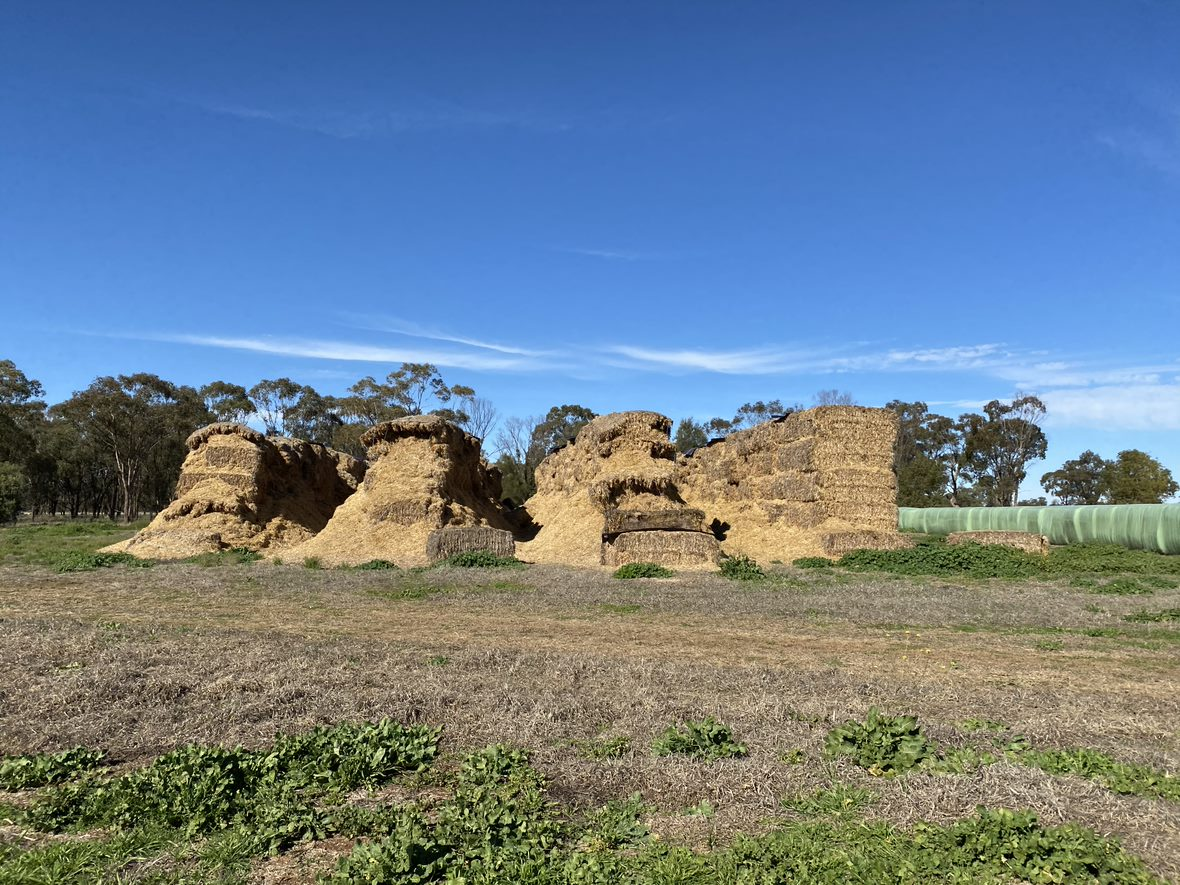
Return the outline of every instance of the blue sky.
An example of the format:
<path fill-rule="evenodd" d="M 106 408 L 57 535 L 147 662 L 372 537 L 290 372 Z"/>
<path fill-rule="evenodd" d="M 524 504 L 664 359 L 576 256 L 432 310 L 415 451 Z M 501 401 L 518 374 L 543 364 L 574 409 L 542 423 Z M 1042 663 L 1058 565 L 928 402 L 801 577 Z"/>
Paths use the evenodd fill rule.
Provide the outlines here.
<path fill-rule="evenodd" d="M 864 3 L 390 3 L 10 3 L 0 17 L 0 353 L 43 382 L 54 401 L 103 374 L 148 370 L 182 383 L 289 376 L 330 394 L 406 360 L 436 362 L 448 380 L 470 384 L 508 416 L 575 401 L 601 411 L 651 407 L 672 417 L 727 415 L 748 399 L 808 400 L 820 388 L 848 389 L 862 405 L 921 398 L 948 415 L 1023 390 L 1048 402 L 1049 459 L 1032 467 L 1035 476 L 1085 449 L 1145 448 L 1180 473 L 1180 14 L 1173 1 Z"/>

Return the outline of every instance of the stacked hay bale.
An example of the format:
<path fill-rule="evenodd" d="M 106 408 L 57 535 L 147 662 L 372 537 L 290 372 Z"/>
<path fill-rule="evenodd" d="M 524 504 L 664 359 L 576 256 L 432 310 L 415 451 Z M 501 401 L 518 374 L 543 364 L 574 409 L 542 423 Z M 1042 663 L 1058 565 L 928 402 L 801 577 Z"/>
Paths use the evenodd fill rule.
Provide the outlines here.
<path fill-rule="evenodd" d="M 714 566 L 719 554 L 716 538 L 706 530 L 703 512 L 686 507 L 677 489 L 675 451 L 669 439 L 671 420 L 657 413 L 638 411 L 599 416 L 582 429 L 574 443 L 546 458 L 536 470 L 537 492 L 525 505 L 539 529 L 534 539 L 519 545 L 522 557 L 535 562 L 615 566 L 631 562 L 653 562 L 685 568 Z"/>
<path fill-rule="evenodd" d="M 1048 555 L 1050 544 L 1046 535 L 1031 532 L 1009 531 L 963 531 L 948 533 L 946 540 L 948 545 L 971 543 L 1009 547 L 1032 554 Z"/>
<path fill-rule="evenodd" d="M 825 406 L 789 415 L 733 435 L 680 460 L 676 480 L 685 501 L 719 519 L 725 532 L 722 548 L 727 554 L 743 554 L 756 559 L 789 561 L 804 556 L 837 556 L 852 549 L 910 546 L 910 541 L 897 532 L 896 482 L 892 467 L 898 420 L 889 410 L 847 406 Z"/>
<path fill-rule="evenodd" d="M 147 558 L 178 559 L 229 548 L 283 551 L 312 537 L 325 526 L 334 512 L 356 489 L 365 472 L 364 463 L 329 448 L 297 440 L 269 438 L 243 425 L 217 422 L 193 433 L 186 442 L 189 452 L 181 468 L 174 501 L 144 529 L 130 540 L 105 548 Z"/>
<path fill-rule="evenodd" d="M 481 526 L 508 531 L 512 528 L 500 502 L 501 488 L 499 471 L 483 462 L 479 440 L 437 416 L 413 416 L 379 424 L 360 437 L 367 450 L 369 469 L 358 491 L 337 512 L 319 535 L 292 551 L 295 557 L 315 557 L 325 565 L 359 564 L 379 558 L 405 567 L 428 564 L 427 545 L 432 532 L 447 526 Z M 458 553 L 453 539 L 447 549 Z"/>

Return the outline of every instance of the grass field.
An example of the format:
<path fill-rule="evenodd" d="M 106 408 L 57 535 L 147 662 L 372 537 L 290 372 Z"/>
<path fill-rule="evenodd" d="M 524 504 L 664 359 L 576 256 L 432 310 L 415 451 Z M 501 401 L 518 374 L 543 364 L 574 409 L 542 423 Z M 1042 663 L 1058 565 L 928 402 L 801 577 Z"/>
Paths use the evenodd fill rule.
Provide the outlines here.
<path fill-rule="evenodd" d="M 994 579 L 889 573 L 876 560 L 840 569 L 768 565 L 764 580 L 734 581 L 715 574 L 621 581 L 604 572 L 545 567 L 327 570 L 234 555 L 142 568 L 84 557 L 121 534 L 109 526 L 0 529 L 0 754 L 29 756 L 86 746 L 106 753 L 93 772 L 74 762 L 31 759 L 8 763 L 10 787 L 31 771 L 21 789 L 0 790 L 0 882 L 99 881 L 296 883 L 333 875 L 340 881 L 438 882 L 1175 881 L 1180 874 L 1180 596 L 1173 561 L 1159 558 L 1126 574 L 1103 569 L 1092 556 L 1032 577 Z M 412 728 L 442 728 L 436 749 L 405 768 L 371 771 L 338 749 L 355 745 L 371 755 L 378 737 L 316 738 L 339 763 L 304 755 L 250 793 L 259 759 L 285 758 L 274 736 L 385 718 Z M 188 745 L 261 750 L 216 758 L 242 775 L 237 793 L 254 803 L 210 813 L 207 796 L 163 814 L 142 784 L 174 790 L 173 770 L 152 761 L 181 747 L 184 766 L 212 764 Z M 996 815 L 996 808 L 1034 812 L 1036 817 Z M 35 786 L 60 769 L 63 785 Z"/>

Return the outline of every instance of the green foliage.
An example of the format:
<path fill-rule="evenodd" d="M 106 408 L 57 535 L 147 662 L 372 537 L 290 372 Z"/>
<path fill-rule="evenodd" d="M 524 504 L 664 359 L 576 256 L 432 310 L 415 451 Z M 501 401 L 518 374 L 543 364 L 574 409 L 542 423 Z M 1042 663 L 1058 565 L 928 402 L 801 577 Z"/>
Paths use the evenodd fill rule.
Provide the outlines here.
<path fill-rule="evenodd" d="M 373 723 L 320 728 L 304 734 L 278 736 L 270 747 L 256 751 L 187 745 L 158 758 L 150 765 L 113 779 L 90 777 L 45 792 L 27 813 L 28 821 L 40 829 L 57 831 L 76 826 L 102 826 L 127 831 L 150 824 L 177 830 L 189 838 L 233 828 L 249 835 L 257 848 L 273 852 L 304 838 L 321 838 L 332 831 L 330 815 L 318 806 L 316 801 L 361 787 L 384 784 L 400 772 L 424 770 L 437 754 L 438 730 L 424 727 L 406 727 L 386 719 Z"/>
<path fill-rule="evenodd" d="M 850 882 L 965 883 L 1157 883 L 1140 860 L 1125 854 L 1117 842 L 1076 826 L 1043 827 L 1032 812 L 979 808 L 974 816 L 945 827 L 921 822 L 910 830 L 863 820 L 857 813 L 874 800 L 872 791 L 840 784 L 784 800 L 784 805 L 806 819 L 782 821 L 776 830 L 756 837 L 738 836 L 730 847 L 696 852 L 650 840 L 646 820 L 653 810 L 636 794 L 581 814 L 545 799 L 545 782 L 521 749 L 497 745 L 466 757 L 457 771 L 444 776 L 452 795 L 428 814 L 413 803 L 362 808 L 345 802 L 344 795 L 362 786 L 378 786 L 400 772 L 420 770 L 434 760 L 438 732 L 383 723 L 340 726 L 280 737 L 261 750 L 184 747 L 146 767 L 111 780 L 84 773 L 81 780 L 49 787 L 20 824 L 42 828 L 85 827 L 86 838 L 0 840 L 0 883 L 151 881 L 157 883 L 244 881 L 257 855 L 282 850 L 299 840 L 337 835 L 361 840 L 329 879 L 335 883 L 448 883 L 452 885 L 613 885 L 618 882 L 738 885 L 781 882 L 844 884 Z M 1173 796 L 1175 780 L 1147 775 L 1100 754 L 1058 751 L 1041 756 L 1046 769 L 1101 779 L 1140 795 Z M 1012 742 L 1007 754 L 1032 754 L 1026 743 Z M 710 816 L 714 808 L 704 801 L 687 813 Z"/>
<path fill-rule="evenodd" d="M 733 580 L 750 581 L 760 581 L 766 579 L 766 573 L 756 561 L 744 555 L 725 557 L 720 564 L 720 575 Z"/>
<path fill-rule="evenodd" d="M 1003 578 L 1012 579 L 1033 577 L 1044 573 L 1043 563 L 1029 554 L 1007 547 L 969 543 L 951 546 L 937 541 L 924 541 L 909 549 L 885 550 L 854 550 L 842 556 L 837 565 L 855 572 L 881 571 L 905 575 L 964 576 L 978 578 Z"/>
<path fill-rule="evenodd" d="M 708 761 L 731 757 L 745 757 L 748 749 L 742 744 L 735 742 L 731 728 L 710 716 L 701 721 L 690 721 L 678 726 L 672 726 L 656 737 L 651 747 L 656 756 L 685 755 Z"/>
<path fill-rule="evenodd" d="M 398 570 L 399 568 L 396 564 L 382 559 L 374 559 L 353 567 L 354 570 L 373 570 L 377 571 L 386 570 Z"/>
<path fill-rule="evenodd" d="M 464 568 L 524 568 L 526 564 L 511 556 L 504 557 L 487 550 L 478 550 L 459 553 L 438 562 L 435 567 L 446 566 Z"/>
<path fill-rule="evenodd" d="M 606 805 L 589 814 L 584 821 L 584 826 L 579 842 L 579 847 L 584 850 L 597 851 L 616 849 L 637 845 L 646 839 L 650 833 L 648 826 L 643 822 L 643 818 L 650 815 L 655 809 L 644 802 L 641 794 L 635 793 L 626 799 L 608 801 Z"/>
<path fill-rule="evenodd" d="M 1113 595 L 1149 595 L 1153 593 L 1153 589 L 1136 580 L 1130 579 L 1116 579 L 1094 587 L 1091 592 L 1098 594 Z"/>
<path fill-rule="evenodd" d="M 312 570 L 319 570 L 322 566 L 321 561 L 319 557 L 310 556 L 303 559 L 302 564 L 304 568 Z"/>
<path fill-rule="evenodd" d="M 876 801 L 876 796 L 870 791 L 863 788 L 852 787 L 841 782 L 833 782 L 830 787 L 817 789 L 809 793 L 802 793 L 786 798 L 782 802 L 783 807 L 805 816 L 835 815 L 856 813 Z"/>
<path fill-rule="evenodd" d="M 56 559 L 55 570 L 60 573 L 89 571 L 121 565 L 143 568 L 150 567 L 154 564 L 151 560 L 141 559 L 126 553 L 99 553 L 69 552 L 61 555 Z"/>
<path fill-rule="evenodd" d="M 56 784 L 72 780 L 100 766 L 104 757 L 104 752 L 78 747 L 51 754 L 23 755 L 0 758 L 0 790 L 19 790 Z"/>
<path fill-rule="evenodd" d="M 934 748 L 923 733 L 914 717 L 884 715 L 874 708 L 869 710 L 864 723 L 851 720 L 829 731 L 825 741 L 825 752 L 831 756 L 851 756 L 855 763 L 875 775 L 890 777 L 907 772 L 933 755 Z"/>
<path fill-rule="evenodd" d="M 1116 460 L 1108 463 L 1104 477 L 1109 503 L 1116 504 L 1159 503 L 1169 496 L 1175 495 L 1180 488 L 1169 470 L 1153 457 L 1139 450 L 1125 450 L 1118 453 Z"/>
<path fill-rule="evenodd" d="M 673 439 L 673 444 L 678 452 L 682 453 L 705 446 L 708 441 L 708 433 L 705 425 L 696 421 L 692 417 L 680 419 L 677 424 Z"/>
<path fill-rule="evenodd" d="M 17 464 L 0 460 L 0 523 L 5 523 L 14 520 L 19 512 L 21 501 L 21 493 L 26 481 L 24 470 Z"/>
<path fill-rule="evenodd" d="M 804 557 L 793 560 L 793 567 L 803 569 L 826 569 L 832 567 L 833 561 L 825 557 Z"/>
<path fill-rule="evenodd" d="M 1122 618 L 1126 621 L 1144 623 L 1156 623 L 1170 621 L 1180 621 L 1180 608 L 1169 608 L 1156 611 L 1149 611 L 1145 610 L 1126 615 Z"/>
<path fill-rule="evenodd" d="M 913 548 L 894 550 L 856 550 L 844 555 L 836 564 L 855 572 L 879 571 L 911 576 L 924 575 L 952 577 L 1020 579 L 1035 578 L 1047 579 L 1080 575 L 1110 575 L 1131 574 L 1155 577 L 1180 574 L 1180 558 L 1108 544 L 1088 544 L 1053 548 L 1046 557 L 1002 546 L 967 543 L 952 546 L 933 538 L 920 541 Z M 1075 579 L 1085 586 L 1094 586 L 1090 579 Z"/>
<path fill-rule="evenodd" d="M 1142 764 L 1122 762 L 1103 752 L 1087 748 L 1056 750 L 1039 750 L 1014 747 L 1007 752 L 1009 758 L 1022 764 L 1038 768 L 1052 774 L 1077 776 L 1096 781 L 1116 793 L 1142 796 L 1180 802 L 1180 778 Z"/>
<path fill-rule="evenodd" d="M 612 576 L 617 579 L 660 578 L 672 577 L 675 573 L 671 570 L 659 564 L 648 562 L 638 562 L 621 565 Z"/>

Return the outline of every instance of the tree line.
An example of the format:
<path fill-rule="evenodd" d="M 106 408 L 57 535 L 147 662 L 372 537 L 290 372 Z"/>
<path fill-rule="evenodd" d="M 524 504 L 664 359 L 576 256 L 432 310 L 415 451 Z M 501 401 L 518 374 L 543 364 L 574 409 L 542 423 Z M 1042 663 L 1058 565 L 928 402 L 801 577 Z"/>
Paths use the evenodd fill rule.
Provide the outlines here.
<path fill-rule="evenodd" d="M 1041 477 L 1041 485 L 1049 497 L 1021 501 L 1018 494 L 1030 462 L 1044 458 L 1048 442 L 1040 425 L 1047 412 L 1040 398 L 1024 395 L 1007 402 L 993 400 L 984 406 L 981 413 L 964 413 L 956 419 L 930 412 L 926 403 L 894 400 L 885 405 L 899 416 L 899 432 L 894 461 L 898 484 L 898 505 L 913 507 L 955 506 L 1008 506 L 1018 504 L 1100 504 L 1159 503 L 1179 491 L 1170 471 L 1150 455 L 1138 450 L 1124 450 L 1109 462 L 1089 450 Z"/>
<path fill-rule="evenodd" d="M 580 404 L 555 405 L 542 416 L 501 418 L 492 404 L 466 385 L 448 383 L 432 364 L 405 363 L 380 380 L 366 375 L 337 397 L 285 378 L 262 380 L 250 387 L 217 380 L 200 387 L 177 385 L 150 373 L 100 377 L 59 404 L 46 404 L 42 384 L 24 374 L 12 361 L 0 360 L 0 521 L 12 520 L 19 513 L 137 519 L 141 513 L 157 512 L 171 502 L 189 434 L 212 421 L 260 423 L 267 435 L 292 436 L 364 458 L 361 434 L 381 422 L 411 415 L 435 413 L 485 441 L 485 451 L 502 473 L 505 497 L 520 505 L 536 491 L 535 470 L 548 453 L 570 443 L 596 413 Z M 1045 454 L 1046 440 L 1040 425 L 1046 409 L 1036 397 L 1019 397 L 1008 403 L 992 401 L 979 413 L 967 413 L 954 420 L 930 412 L 924 403 L 889 402 L 901 424 L 895 461 L 901 506 L 991 505 L 1016 503 L 1027 464 Z M 1061 503 L 1117 503 L 1162 500 L 1178 491 L 1169 471 L 1145 453 L 1130 449 L 1109 462 L 1090 451 L 1043 477 L 1044 489 Z M 809 406 L 777 400 L 746 402 L 730 417 L 679 420 L 672 439 L 682 453 L 725 435 Z M 825 389 L 813 396 L 812 405 L 853 404 L 850 393 Z"/>

